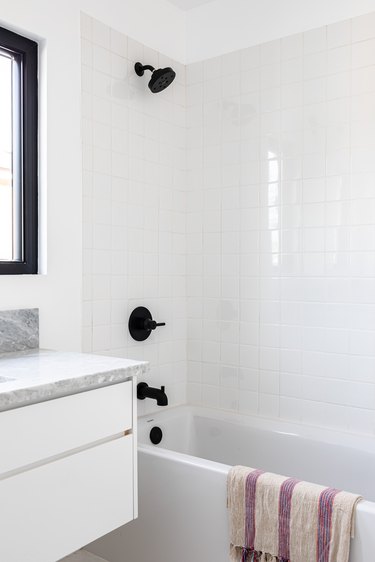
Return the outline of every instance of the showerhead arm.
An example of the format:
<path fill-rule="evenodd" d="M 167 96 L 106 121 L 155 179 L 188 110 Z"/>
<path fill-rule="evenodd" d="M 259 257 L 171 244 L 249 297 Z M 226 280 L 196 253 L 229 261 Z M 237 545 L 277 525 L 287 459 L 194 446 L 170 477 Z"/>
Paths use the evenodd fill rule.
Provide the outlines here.
<path fill-rule="evenodd" d="M 155 69 L 153 66 L 149 65 L 143 65 L 139 62 L 137 62 L 134 67 L 135 71 L 138 76 L 143 76 L 145 70 L 150 70 L 152 73 Z"/>

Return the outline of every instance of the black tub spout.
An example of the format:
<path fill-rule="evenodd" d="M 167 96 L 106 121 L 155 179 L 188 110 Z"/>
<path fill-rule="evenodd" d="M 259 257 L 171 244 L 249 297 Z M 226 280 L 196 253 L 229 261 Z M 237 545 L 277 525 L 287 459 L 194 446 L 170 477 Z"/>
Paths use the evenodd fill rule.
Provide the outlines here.
<path fill-rule="evenodd" d="M 155 399 L 158 406 L 168 406 L 168 400 L 167 396 L 165 392 L 165 388 L 163 385 L 160 389 L 158 388 L 149 387 L 147 383 L 142 382 L 137 384 L 137 398 L 141 400 L 148 398 Z"/>

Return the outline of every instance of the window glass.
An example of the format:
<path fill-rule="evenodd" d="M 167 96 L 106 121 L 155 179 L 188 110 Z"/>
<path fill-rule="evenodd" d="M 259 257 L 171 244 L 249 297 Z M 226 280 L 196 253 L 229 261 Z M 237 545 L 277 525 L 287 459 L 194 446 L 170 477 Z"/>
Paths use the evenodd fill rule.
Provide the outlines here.
<path fill-rule="evenodd" d="M 38 273 L 38 45 L 32 40 L 0 27 L 0 273 L 5 275 Z"/>
<path fill-rule="evenodd" d="M 12 138 L 13 140 L 12 128 L 12 58 L 3 55 L 0 51 L 0 260 L 10 260 L 14 259 L 13 246 L 13 219 L 12 164 Z"/>

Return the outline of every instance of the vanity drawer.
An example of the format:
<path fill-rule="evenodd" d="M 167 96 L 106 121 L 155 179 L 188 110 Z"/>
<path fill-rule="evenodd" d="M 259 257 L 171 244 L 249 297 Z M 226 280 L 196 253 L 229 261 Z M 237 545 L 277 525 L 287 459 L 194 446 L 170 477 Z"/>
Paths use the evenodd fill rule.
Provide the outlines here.
<path fill-rule="evenodd" d="M 128 435 L 14 476 L 0 480 L 0 527 L 1 531 L 0 550 L 0 560 L 8 562 L 54 562 L 133 519 L 133 435 Z"/>
<path fill-rule="evenodd" d="M 132 380 L 122 383 L 113 385 L 4 412 L 0 412 L 0 474 L 2 474 L 87 445 L 132 429 L 132 417 L 133 385 Z"/>

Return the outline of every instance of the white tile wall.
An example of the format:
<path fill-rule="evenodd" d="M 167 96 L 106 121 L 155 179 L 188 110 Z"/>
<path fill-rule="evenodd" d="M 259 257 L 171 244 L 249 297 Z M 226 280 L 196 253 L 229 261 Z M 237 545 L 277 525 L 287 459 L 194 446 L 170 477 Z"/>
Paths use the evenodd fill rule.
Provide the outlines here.
<path fill-rule="evenodd" d="M 187 71 L 187 162 L 188 166 L 187 239 L 188 394 L 191 402 L 240 412 L 280 418 L 374 435 L 375 429 L 375 13 L 188 66 Z"/>
<path fill-rule="evenodd" d="M 153 384 L 166 384 L 172 405 L 185 401 L 186 366 L 190 402 L 235 411 L 370 434 L 375 431 L 375 30 L 373 14 L 190 65 L 186 68 L 83 15 L 82 22 L 82 64 L 84 208 L 84 350 L 151 360 Z M 172 87 L 155 97 L 148 91 L 146 82 L 132 73 L 137 59 L 158 66 L 174 65 L 178 77 Z M 127 316 L 136 305 L 149 305 L 156 319 L 168 322 L 143 345 L 128 338 Z"/>
<path fill-rule="evenodd" d="M 148 360 L 151 364 L 151 375 L 146 380 L 154 385 L 165 384 L 171 406 L 186 400 L 186 270 L 185 156 L 186 152 L 185 67 L 94 20 L 82 14 L 82 113 L 84 204 L 83 226 L 84 230 L 83 351 Z M 127 322 L 130 312 L 138 305 L 148 306 L 157 321 L 165 321 L 167 325 L 153 333 L 146 343 L 135 342 L 128 334 Z M 147 88 L 147 76 L 140 78 L 134 74 L 134 62 L 139 61 L 156 66 L 173 66 L 178 74 L 173 87 L 154 96 Z M 154 408 L 152 400 L 140 404 L 141 413 Z"/>

